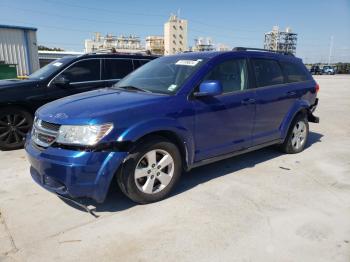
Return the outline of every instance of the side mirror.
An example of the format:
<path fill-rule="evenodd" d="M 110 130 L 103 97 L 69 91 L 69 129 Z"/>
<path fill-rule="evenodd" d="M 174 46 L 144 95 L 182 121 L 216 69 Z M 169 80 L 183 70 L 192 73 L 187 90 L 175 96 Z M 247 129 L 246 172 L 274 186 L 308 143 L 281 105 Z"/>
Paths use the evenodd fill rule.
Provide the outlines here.
<path fill-rule="evenodd" d="M 223 88 L 221 82 L 216 80 L 209 80 L 201 83 L 199 87 L 199 92 L 195 92 L 194 95 L 196 97 L 214 96 L 219 95 L 223 93 Z"/>
<path fill-rule="evenodd" d="M 64 76 L 63 75 L 59 75 L 58 77 L 54 79 L 53 84 L 58 87 L 65 88 L 69 87 L 69 85 L 70 81 Z"/>

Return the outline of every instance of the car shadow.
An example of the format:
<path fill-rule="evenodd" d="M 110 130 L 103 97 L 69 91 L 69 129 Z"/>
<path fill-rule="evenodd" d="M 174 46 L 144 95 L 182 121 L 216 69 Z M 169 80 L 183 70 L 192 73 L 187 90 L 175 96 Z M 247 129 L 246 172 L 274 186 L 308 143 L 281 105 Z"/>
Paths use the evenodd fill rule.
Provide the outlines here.
<path fill-rule="evenodd" d="M 170 197 L 180 194 L 197 186 L 211 180 L 243 169 L 252 168 L 257 164 L 264 162 L 283 155 L 284 154 L 277 150 L 272 146 L 248 153 L 240 155 L 200 167 L 194 169 L 183 174 L 181 180 L 172 193 Z M 77 201 L 82 204 L 87 206 L 92 205 L 96 207 L 97 214 L 100 212 L 116 212 L 125 210 L 137 205 L 137 204 L 128 199 L 118 188 L 116 183 L 113 180 L 114 185 L 111 189 L 104 203 L 99 204 L 90 199 L 78 199 Z M 306 150 L 312 145 L 321 141 L 323 135 L 315 132 L 310 132 L 309 135 L 308 142 L 305 149 Z M 60 199 L 68 205 L 77 209 L 85 212 L 85 210 L 72 202 L 62 199 Z"/>

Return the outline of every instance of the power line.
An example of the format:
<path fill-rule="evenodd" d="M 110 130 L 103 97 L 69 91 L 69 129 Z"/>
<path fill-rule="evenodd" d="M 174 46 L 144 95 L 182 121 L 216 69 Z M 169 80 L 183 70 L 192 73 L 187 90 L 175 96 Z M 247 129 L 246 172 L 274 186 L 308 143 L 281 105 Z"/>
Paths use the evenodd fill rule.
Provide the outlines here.
<path fill-rule="evenodd" d="M 14 9 L 19 10 L 25 12 L 30 12 L 48 16 L 52 17 L 53 16 L 54 16 L 67 19 L 79 20 L 96 23 L 102 23 L 107 24 L 116 23 L 121 25 L 136 26 L 156 27 L 159 27 L 159 25 L 136 24 L 132 23 L 125 23 L 120 21 L 112 20 L 108 21 L 104 20 L 97 20 L 88 18 L 84 18 L 72 16 L 63 15 L 54 13 L 46 12 L 24 8 L 13 7 L 4 5 L 0 5 L 0 6 L 11 9 L 12 10 Z"/>

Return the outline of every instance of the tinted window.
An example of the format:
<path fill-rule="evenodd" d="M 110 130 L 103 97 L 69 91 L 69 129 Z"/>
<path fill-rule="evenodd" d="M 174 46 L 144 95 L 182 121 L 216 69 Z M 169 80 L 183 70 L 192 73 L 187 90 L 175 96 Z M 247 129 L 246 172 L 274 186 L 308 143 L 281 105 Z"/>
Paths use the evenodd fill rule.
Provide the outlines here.
<path fill-rule="evenodd" d="M 31 79 L 44 79 L 51 75 L 55 74 L 69 64 L 75 57 L 71 56 L 67 56 L 60 59 L 58 59 L 50 63 L 36 71 L 28 77 Z"/>
<path fill-rule="evenodd" d="M 120 79 L 124 77 L 128 74 L 133 71 L 133 67 L 132 60 L 130 59 L 105 59 L 104 62 L 103 78 L 104 80 L 109 79 Z"/>
<path fill-rule="evenodd" d="M 301 66 L 293 63 L 285 62 L 281 62 L 282 67 L 287 77 L 287 81 L 290 83 L 293 82 L 298 82 L 305 81 L 309 78 L 308 77 L 305 72 Z"/>
<path fill-rule="evenodd" d="M 135 69 L 145 64 L 151 60 L 133 60 L 134 62 L 134 67 Z"/>
<path fill-rule="evenodd" d="M 282 71 L 277 61 L 273 60 L 263 59 L 253 59 L 253 64 L 256 80 L 257 86 L 259 87 L 275 85 L 284 83 L 283 82 L 283 76 Z"/>
<path fill-rule="evenodd" d="M 204 80 L 216 80 L 220 81 L 223 87 L 223 92 L 225 93 L 247 89 L 248 87 L 247 61 L 244 59 L 236 59 L 227 61 L 215 66 L 213 70 L 206 76 Z"/>
<path fill-rule="evenodd" d="M 80 82 L 91 81 L 100 80 L 100 60 L 98 59 L 91 59 L 89 60 L 84 60 L 76 63 L 72 66 L 67 69 L 67 70 L 63 71 L 62 75 L 66 77 L 70 82 Z"/>

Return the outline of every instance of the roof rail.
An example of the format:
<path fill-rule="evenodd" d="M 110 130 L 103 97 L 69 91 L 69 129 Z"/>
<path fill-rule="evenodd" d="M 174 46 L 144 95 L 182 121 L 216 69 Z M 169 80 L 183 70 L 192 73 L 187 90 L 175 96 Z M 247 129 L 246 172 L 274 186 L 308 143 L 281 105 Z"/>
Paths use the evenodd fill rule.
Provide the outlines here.
<path fill-rule="evenodd" d="M 129 55 L 136 55 L 143 56 L 152 55 L 149 51 L 145 50 L 141 50 L 138 52 L 122 52 L 116 51 L 116 50 L 112 48 L 113 49 L 99 49 L 99 50 L 87 53 L 84 54 L 87 55 L 104 54 L 112 54 Z"/>
<path fill-rule="evenodd" d="M 294 56 L 294 54 L 290 52 L 278 50 L 273 50 L 258 48 L 241 47 L 236 47 L 231 50 L 233 51 L 257 51 L 268 52 L 277 53 L 281 54 Z"/>

